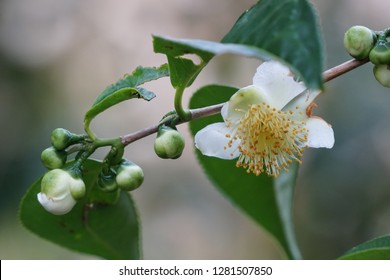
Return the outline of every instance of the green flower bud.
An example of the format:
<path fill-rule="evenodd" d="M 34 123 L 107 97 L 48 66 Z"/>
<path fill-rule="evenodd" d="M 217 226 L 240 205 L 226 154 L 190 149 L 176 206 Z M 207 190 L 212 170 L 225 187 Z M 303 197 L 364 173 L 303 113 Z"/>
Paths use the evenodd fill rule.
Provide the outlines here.
<path fill-rule="evenodd" d="M 72 139 L 74 136 L 74 134 L 67 130 L 62 128 L 57 128 L 53 130 L 51 134 L 51 142 L 53 147 L 58 150 L 62 150 L 66 148 L 71 144 L 72 144 Z"/>
<path fill-rule="evenodd" d="M 364 59 L 368 57 L 371 50 L 373 48 L 377 38 L 376 34 L 368 28 L 363 26 L 354 26 L 347 30 L 344 36 L 344 46 L 348 53 L 353 57 L 359 60 Z"/>
<path fill-rule="evenodd" d="M 115 173 L 111 168 L 108 173 L 107 171 L 108 174 L 104 174 L 102 171 L 99 175 L 98 181 L 98 185 L 101 190 L 105 192 L 112 192 L 117 190 L 118 189 L 118 185 L 116 181 L 116 175 Z"/>
<path fill-rule="evenodd" d="M 50 147 L 46 149 L 41 153 L 41 160 L 45 167 L 49 169 L 56 169 L 61 168 L 65 165 L 67 158 L 67 154 L 65 151 L 61 151 L 57 150 L 53 147 Z"/>
<path fill-rule="evenodd" d="M 130 161 L 123 159 L 117 170 L 116 182 L 119 188 L 126 191 L 131 191 L 137 189 L 143 182 L 144 178 L 144 174 L 142 170 L 139 166 L 135 164 Z"/>
<path fill-rule="evenodd" d="M 73 198 L 77 200 L 78 200 L 82 199 L 85 195 L 86 191 L 86 187 L 84 182 L 81 177 L 78 176 L 74 174 L 70 173 L 72 178 L 72 179 L 70 182 L 70 192 Z"/>
<path fill-rule="evenodd" d="M 390 66 L 388 65 L 376 65 L 373 70 L 376 80 L 385 87 L 386 87 L 390 88 Z"/>
<path fill-rule="evenodd" d="M 167 159 L 175 159 L 181 156 L 185 146 L 185 142 L 183 137 L 177 130 L 164 125 L 160 127 L 155 140 L 154 147 L 155 152 L 160 158 Z"/>
<path fill-rule="evenodd" d="M 382 40 L 380 40 L 371 51 L 369 55 L 369 58 L 372 63 L 376 65 L 390 65 L 390 43 L 386 41 Z"/>

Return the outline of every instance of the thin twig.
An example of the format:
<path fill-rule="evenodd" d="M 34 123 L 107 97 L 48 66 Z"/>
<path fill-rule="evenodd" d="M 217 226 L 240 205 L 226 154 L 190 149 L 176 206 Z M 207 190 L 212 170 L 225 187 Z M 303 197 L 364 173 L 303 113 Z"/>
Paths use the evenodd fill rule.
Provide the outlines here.
<path fill-rule="evenodd" d="M 125 135 L 120 138 L 123 140 L 121 140 L 124 145 L 127 145 L 133 142 L 150 135 L 156 133 L 158 130 L 159 125 L 156 125 Z M 197 109 L 190 110 L 191 116 L 191 120 L 194 120 L 213 115 L 219 113 L 224 103 L 213 105 L 210 106 Z M 181 122 L 179 124 L 183 123 L 185 122 Z"/>
<path fill-rule="evenodd" d="M 333 79 L 350 71 L 356 68 L 365 64 L 369 61 L 369 59 L 361 60 L 352 59 L 330 69 L 325 71 L 323 75 L 324 82 L 327 82 Z"/>
<path fill-rule="evenodd" d="M 352 59 L 330 69 L 326 70 L 323 74 L 323 78 L 324 82 L 328 82 L 358 67 L 363 65 L 369 61 L 368 59 L 364 60 L 360 60 Z M 154 125 L 147 128 L 142 129 L 132 133 L 122 136 L 121 137 L 121 141 L 125 146 L 131 143 L 157 132 L 159 125 Z M 224 103 L 223 103 L 196 109 L 190 110 L 191 116 L 190 121 L 213 115 L 220 113 L 221 110 Z"/>

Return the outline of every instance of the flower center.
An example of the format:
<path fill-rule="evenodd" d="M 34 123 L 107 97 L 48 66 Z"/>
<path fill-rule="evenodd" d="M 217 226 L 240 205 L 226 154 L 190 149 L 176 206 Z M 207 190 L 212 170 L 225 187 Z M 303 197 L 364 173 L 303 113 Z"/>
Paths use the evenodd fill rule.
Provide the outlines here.
<path fill-rule="evenodd" d="M 300 157 L 306 145 L 308 135 L 308 131 L 306 128 L 305 121 L 299 121 L 296 117 L 298 113 L 293 111 L 281 111 L 271 107 L 264 102 L 260 104 L 250 105 L 248 110 L 243 112 L 243 116 L 237 124 L 237 129 L 234 135 L 225 135 L 230 138 L 228 146 L 232 147 L 234 141 L 240 140 L 238 147 L 240 154 L 236 166 L 246 168 L 248 173 L 252 172 L 257 175 L 265 172 L 271 176 L 278 176 L 282 169 L 288 171 L 288 166 L 295 160 L 300 163 Z M 228 123 L 228 127 L 234 125 L 233 123 Z"/>

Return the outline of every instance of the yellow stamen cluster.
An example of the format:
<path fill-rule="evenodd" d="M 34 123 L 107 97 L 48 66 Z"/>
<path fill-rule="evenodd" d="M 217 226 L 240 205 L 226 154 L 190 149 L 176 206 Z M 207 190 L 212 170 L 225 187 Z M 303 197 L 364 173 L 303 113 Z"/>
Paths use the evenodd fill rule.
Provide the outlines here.
<path fill-rule="evenodd" d="M 247 111 L 243 112 L 243 116 L 238 124 L 229 123 L 228 126 L 238 126 L 234 135 L 226 135 L 229 139 L 228 146 L 232 147 L 234 141 L 241 140 L 238 148 L 240 155 L 236 164 L 237 166 L 246 168 L 248 173 L 252 172 L 257 175 L 265 172 L 270 176 L 278 176 L 282 169 L 288 171 L 288 167 L 294 160 L 301 162 L 299 158 L 301 156 L 307 142 L 308 132 L 305 125 L 305 121 L 299 121 L 296 117 L 298 113 L 293 111 L 281 111 L 271 107 L 264 102 L 260 104 L 250 105 Z"/>

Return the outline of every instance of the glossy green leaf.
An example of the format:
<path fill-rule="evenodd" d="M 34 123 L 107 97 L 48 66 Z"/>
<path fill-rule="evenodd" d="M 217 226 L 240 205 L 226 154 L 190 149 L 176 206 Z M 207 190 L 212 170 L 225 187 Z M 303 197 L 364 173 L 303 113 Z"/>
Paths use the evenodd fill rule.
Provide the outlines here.
<path fill-rule="evenodd" d="M 154 93 L 138 86 L 150 81 L 169 76 L 168 65 L 164 64 L 158 68 L 149 68 L 139 67 L 131 74 L 124 77 L 114 84 L 109 86 L 98 96 L 93 105 L 85 114 L 85 121 L 89 123 L 93 118 L 105 110 L 123 101 L 133 98 L 140 98 L 149 101 L 155 97 Z"/>
<path fill-rule="evenodd" d="M 275 180 L 263 174 L 259 176 L 252 174 L 248 174 L 245 169 L 235 167 L 235 160 L 224 160 L 212 157 L 203 156 L 198 150 L 196 153 L 197 157 L 204 170 L 210 179 L 214 184 L 228 199 L 252 218 L 257 223 L 269 232 L 279 243 L 286 253 L 288 258 L 298 259 L 301 258 L 296 242 L 293 228 L 292 211 L 293 196 L 296 177 L 298 169 L 297 165 L 293 164 L 290 169 L 289 173 L 284 172 Z M 230 87 L 215 85 L 211 85 L 199 89 L 193 96 L 190 101 L 190 108 L 198 108 L 221 103 L 227 101 L 230 97 L 238 89 Z M 190 129 L 193 135 L 210 123 L 222 122 L 222 116 L 216 115 L 190 122 Z"/>
<path fill-rule="evenodd" d="M 254 6 L 242 15 L 223 39 L 222 43 L 231 43 L 240 44 L 257 47 L 273 55 L 282 59 L 292 66 L 301 76 L 309 88 L 322 88 L 323 54 L 321 35 L 315 12 L 308 0 L 262 0 L 257 2 Z"/>
<path fill-rule="evenodd" d="M 169 65 L 171 83 L 174 88 L 185 88 L 190 86 L 196 77 L 203 67 L 201 65 L 197 65 L 191 60 L 186 58 L 174 57 L 169 55 L 167 56 Z"/>
<path fill-rule="evenodd" d="M 57 216 L 46 211 L 39 203 L 37 199 L 37 195 L 40 191 L 40 186 L 41 178 L 30 187 L 21 202 L 19 215 L 24 226 L 31 231 L 41 237 L 51 241 L 66 248 L 108 259 L 140 259 L 139 238 L 139 231 L 138 218 L 133 201 L 128 193 L 122 191 L 117 198 L 117 193 L 108 194 L 108 197 L 99 196 L 96 183 L 96 179 L 101 169 L 101 163 L 93 160 L 87 160 L 84 165 L 83 178 L 86 185 L 88 194 L 93 189 L 94 196 L 89 195 L 77 204 L 68 214 Z M 116 203 L 112 203 L 115 199 Z"/>
<path fill-rule="evenodd" d="M 199 56 L 202 61 L 206 63 L 210 61 L 214 56 L 229 53 L 249 57 L 253 57 L 261 59 L 269 57 L 269 54 L 265 51 L 257 47 L 231 43 L 222 43 L 211 41 L 195 39 L 177 39 L 164 36 L 153 36 L 154 52 L 161 53 L 174 57 L 179 57 L 188 54 L 194 54 Z"/>
<path fill-rule="evenodd" d="M 204 40 L 180 39 L 176 39 L 168 37 L 158 36 L 153 36 L 154 52 L 166 54 L 169 63 L 171 83 L 175 88 L 180 87 L 186 87 L 190 86 L 199 73 L 214 56 L 229 53 L 249 57 L 254 57 L 263 60 L 271 57 L 269 54 L 261 49 L 254 47 L 235 44 L 227 44 Z M 189 54 L 193 54 L 198 56 L 201 60 L 200 64 L 196 64 L 191 60 L 182 56 Z"/>
<path fill-rule="evenodd" d="M 183 48 L 183 46 L 171 39 L 157 36 L 153 36 L 154 52 L 166 54 L 169 66 L 170 76 L 171 83 L 174 88 L 184 88 L 189 87 L 203 68 L 212 57 L 212 55 L 206 52 L 204 52 L 198 49 L 188 49 L 188 47 Z M 197 54 L 201 60 L 201 64 L 196 64 L 192 59 L 181 57 L 186 54 Z"/>
<path fill-rule="evenodd" d="M 176 39 L 164 36 L 153 35 L 153 45 L 155 53 L 160 53 L 165 54 L 172 57 L 179 57 L 188 54 L 194 54 L 198 55 L 201 60 L 206 63 L 219 51 L 215 49 L 218 44 L 214 42 L 202 40 L 180 39 Z"/>
<path fill-rule="evenodd" d="M 386 236 L 379 237 L 366 242 L 359 245 L 353 248 L 340 257 L 339 259 L 350 260 L 390 260 L 390 235 L 384 235 Z"/>

